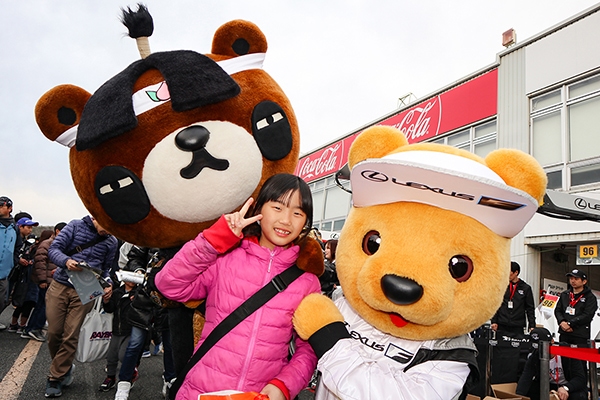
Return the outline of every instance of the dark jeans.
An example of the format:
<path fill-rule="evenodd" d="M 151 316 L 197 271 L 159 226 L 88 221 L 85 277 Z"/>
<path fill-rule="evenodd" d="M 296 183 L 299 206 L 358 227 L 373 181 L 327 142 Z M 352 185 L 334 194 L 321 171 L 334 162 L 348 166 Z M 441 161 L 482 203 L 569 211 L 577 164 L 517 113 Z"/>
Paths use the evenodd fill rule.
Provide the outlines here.
<path fill-rule="evenodd" d="M 119 380 L 131 382 L 135 368 L 138 364 L 146 339 L 147 331 L 134 326 L 132 330 L 128 345 L 122 363 L 119 374 Z"/>
<path fill-rule="evenodd" d="M 166 382 L 168 382 L 177 376 L 173 357 L 173 350 L 171 344 L 171 338 L 170 331 L 168 328 L 162 331 L 162 341 L 164 354 L 163 355 L 163 363 L 164 371 L 163 375 Z"/>
<path fill-rule="evenodd" d="M 40 288 L 37 302 L 32 314 L 29 319 L 28 324 L 27 322 L 26 333 L 34 330 L 40 330 L 44 327 L 46 320 L 46 305 L 45 298 L 47 289 L 42 289 Z"/>
<path fill-rule="evenodd" d="M 20 325 L 21 321 L 24 317 L 27 321 L 29 318 L 32 310 L 36 305 L 37 304 L 33 301 L 25 301 L 23 305 L 15 308 L 14 313 L 13 311 L 12 317 L 17 319 L 16 323 Z"/>
<path fill-rule="evenodd" d="M 194 350 L 194 333 L 193 322 L 194 310 L 181 305 L 181 307 L 173 308 L 168 309 L 169 327 L 172 327 L 170 333 L 171 342 L 173 350 L 173 358 L 175 365 L 176 374 L 182 371 L 193 354 Z"/>

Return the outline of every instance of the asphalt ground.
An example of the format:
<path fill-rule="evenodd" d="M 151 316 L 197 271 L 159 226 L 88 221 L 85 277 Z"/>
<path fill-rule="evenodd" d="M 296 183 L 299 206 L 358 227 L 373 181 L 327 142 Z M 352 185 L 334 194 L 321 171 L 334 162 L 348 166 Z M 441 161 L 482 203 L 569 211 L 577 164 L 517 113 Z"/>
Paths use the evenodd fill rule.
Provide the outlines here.
<path fill-rule="evenodd" d="M 46 343 L 30 339 L 21 338 L 19 334 L 5 331 L 0 331 L 0 400 L 19 400 L 44 399 L 46 380 L 51 360 Z M 91 363 L 80 363 L 75 360 L 74 380 L 71 386 L 63 388 L 63 393 L 60 399 L 71 400 L 105 400 L 114 399 L 115 389 L 105 392 L 101 392 L 97 389 L 106 377 L 104 370 L 105 360 L 101 360 Z M 162 386 L 163 358 L 161 352 L 159 355 L 146 358 L 142 358 L 139 370 L 140 376 L 130 393 L 129 400 L 162 400 Z M 0 316 L 0 323 L 8 326 L 11 320 L 13 309 L 10 305 Z M 314 399 L 314 393 L 307 390 L 298 395 L 298 400 L 310 400 Z"/>

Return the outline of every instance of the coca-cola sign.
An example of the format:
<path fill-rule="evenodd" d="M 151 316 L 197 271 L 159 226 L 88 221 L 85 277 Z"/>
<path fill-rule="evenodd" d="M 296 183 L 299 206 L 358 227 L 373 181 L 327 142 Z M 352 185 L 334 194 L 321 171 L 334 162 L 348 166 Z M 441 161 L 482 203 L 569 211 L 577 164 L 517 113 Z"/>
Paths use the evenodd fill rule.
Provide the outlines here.
<path fill-rule="evenodd" d="M 436 96 L 418 104 L 378 123 L 378 125 L 393 126 L 403 131 L 410 143 L 420 142 L 473 123 L 496 114 L 497 110 L 497 68 L 488 72 Z"/>
<path fill-rule="evenodd" d="M 493 69 L 445 92 L 430 98 L 410 108 L 381 121 L 377 125 L 393 126 L 403 131 L 410 143 L 420 142 L 446 133 L 497 114 L 497 69 Z M 295 173 L 307 181 L 312 181 L 334 173 L 346 163 L 350 145 L 360 132 L 356 132 L 343 139 L 313 153 L 301 158 Z"/>
<path fill-rule="evenodd" d="M 404 133 L 410 143 L 417 142 L 429 137 L 437 135 L 439 131 L 441 119 L 441 100 L 440 95 L 421 105 L 417 106 L 402 114 L 402 120 L 393 125 Z"/>
<path fill-rule="evenodd" d="M 295 174 L 307 181 L 311 181 L 334 173 L 341 169 L 344 164 L 347 160 L 348 150 L 355 137 L 354 135 L 335 143 L 312 154 L 301 159 L 296 169 Z"/>

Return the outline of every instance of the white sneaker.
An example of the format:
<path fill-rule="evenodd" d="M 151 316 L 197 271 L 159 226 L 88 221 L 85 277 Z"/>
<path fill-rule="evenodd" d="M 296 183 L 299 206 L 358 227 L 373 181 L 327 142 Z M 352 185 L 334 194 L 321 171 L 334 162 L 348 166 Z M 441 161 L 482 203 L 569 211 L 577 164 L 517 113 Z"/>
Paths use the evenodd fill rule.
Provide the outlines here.
<path fill-rule="evenodd" d="M 120 381 L 117 386 L 117 389 L 114 400 L 128 400 L 128 396 L 131 388 L 131 383 L 126 381 Z"/>
<path fill-rule="evenodd" d="M 163 397 L 167 398 L 168 390 L 170 390 L 171 387 L 174 382 L 175 382 L 176 378 L 174 378 L 169 381 L 165 381 L 163 375 L 163 384 L 162 393 Z"/>
<path fill-rule="evenodd" d="M 0 323 L 0 330 L 4 330 L 8 327 L 6 325 Z"/>

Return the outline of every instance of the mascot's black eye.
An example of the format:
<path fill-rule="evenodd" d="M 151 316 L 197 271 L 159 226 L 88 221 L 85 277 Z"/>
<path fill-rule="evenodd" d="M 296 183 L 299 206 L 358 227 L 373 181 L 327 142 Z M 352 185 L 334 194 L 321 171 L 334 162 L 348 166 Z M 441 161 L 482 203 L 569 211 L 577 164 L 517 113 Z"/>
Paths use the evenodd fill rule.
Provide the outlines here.
<path fill-rule="evenodd" d="M 469 257 L 462 255 L 456 255 L 451 257 L 449 261 L 449 270 L 452 276 L 455 280 L 459 282 L 463 282 L 469 279 L 473 271 L 473 265 L 472 261 Z"/>
<path fill-rule="evenodd" d="M 363 243 L 362 248 L 364 252 L 368 255 L 372 255 L 378 251 L 381 243 L 381 238 L 379 232 L 375 231 L 370 231 L 363 237 Z"/>
<path fill-rule="evenodd" d="M 263 156 L 270 161 L 277 161 L 282 159 L 288 155 L 291 151 L 293 146 L 293 138 L 291 125 L 283 109 L 279 104 L 269 101 L 263 101 L 255 106 L 252 116 L 252 133 Z"/>

